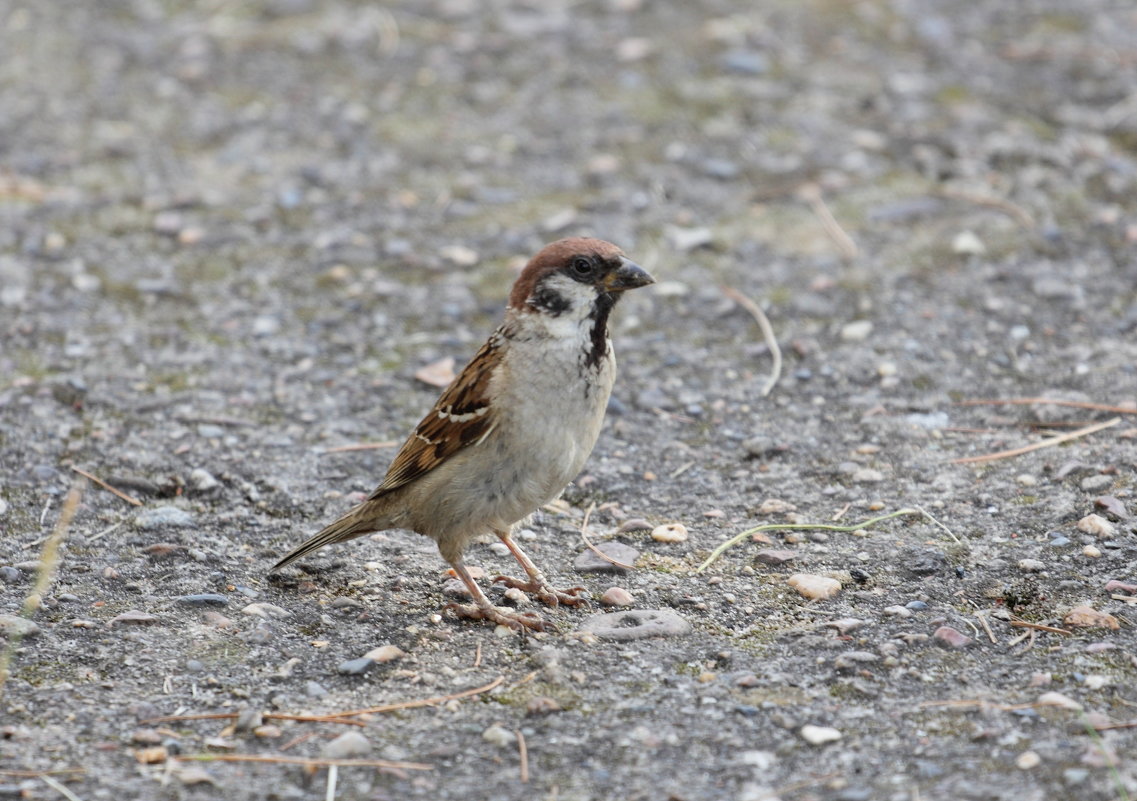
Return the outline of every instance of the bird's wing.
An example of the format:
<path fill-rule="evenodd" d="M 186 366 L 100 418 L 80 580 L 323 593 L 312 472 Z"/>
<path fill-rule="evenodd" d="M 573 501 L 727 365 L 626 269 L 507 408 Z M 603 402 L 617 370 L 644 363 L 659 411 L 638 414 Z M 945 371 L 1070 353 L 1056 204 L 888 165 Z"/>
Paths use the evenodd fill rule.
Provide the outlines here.
<path fill-rule="evenodd" d="M 418 425 L 397 454 L 380 486 L 371 494 L 370 499 L 375 499 L 418 479 L 461 450 L 483 442 L 497 424 L 489 399 L 489 386 L 492 377 L 502 362 L 502 337 L 495 333 L 442 394 L 431 411 Z"/>

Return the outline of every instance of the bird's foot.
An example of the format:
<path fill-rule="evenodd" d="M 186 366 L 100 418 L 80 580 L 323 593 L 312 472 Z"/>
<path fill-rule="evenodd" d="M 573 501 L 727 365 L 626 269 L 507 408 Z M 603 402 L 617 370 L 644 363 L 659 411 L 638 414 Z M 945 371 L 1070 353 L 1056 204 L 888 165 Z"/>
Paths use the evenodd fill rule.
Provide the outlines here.
<path fill-rule="evenodd" d="M 499 576 L 494 579 L 494 583 L 503 583 L 509 588 L 514 588 L 535 595 L 547 605 L 555 607 L 561 604 L 574 606 L 588 603 L 587 599 L 578 595 L 587 591 L 585 587 L 573 587 L 562 590 L 553 587 L 542 578 L 523 580 L 505 576 Z"/>
<path fill-rule="evenodd" d="M 546 630 L 546 621 L 534 612 L 516 612 L 499 608 L 488 604 L 484 606 L 477 604 L 461 604 L 453 603 L 446 606 L 444 610 L 453 611 L 458 618 L 478 620 L 488 620 L 500 625 L 504 625 L 521 632 L 528 630 L 541 632 Z"/>

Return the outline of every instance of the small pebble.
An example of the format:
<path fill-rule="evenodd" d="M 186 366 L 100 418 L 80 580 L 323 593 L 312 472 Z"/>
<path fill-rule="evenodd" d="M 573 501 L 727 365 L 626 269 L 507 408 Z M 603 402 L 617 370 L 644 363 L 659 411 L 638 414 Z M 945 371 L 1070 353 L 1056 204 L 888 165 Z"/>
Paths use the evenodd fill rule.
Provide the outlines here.
<path fill-rule="evenodd" d="M 958 255 L 972 255 L 976 256 L 986 254 L 986 248 L 984 244 L 975 233 L 969 230 L 965 230 L 957 234 L 953 239 L 951 243 L 951 248 L 952 252 Z"/>
<path fill-rule="evenodd" d="M 679 543 L 687 541 L 689 536 L 687 528 L 682 523 L 674 523 L 659 526 L 653 529 L 651 533 L 651 538 L 659 542 L 672 543 Z"/>
<path fill-rule="evenodd" d="M 883 609 L 881 614 L 902 618 L 912 617 L 913 613 L 907 606 L 893 605 Z"/>
<path fill-rule="evenodd" d="M 194 525 L 194 516 L 181 508 L 170 506 L 164 506 L 145 510 L 135 516 L 134 522 L 137 527 L 143 529 L 176 528 L 190 527 Z"/>
<path fill-rule="evenodd" d="M 1119 621 L 1112 615 L 1099 611 L 1087 605 L 1080 605 L 1070 610 L 1063 619 L 1066 626 L 1081 627 L 1106 628 L 1117 631 L 1120 627 Z"/>
<path fill-rule="evenodd" d="M 578 555 L 574 561 L 574 569 L 580 573 L 607 573 L 624 574 L 628 572 L 628 568 L 615 564 L 604 559 L 590 549 L 586 549 Z M 632 565 L 641 554 L 638 550 L 620 542 L 611 541 L 597 544 L 597 550 L 617 561 L 627 565 Z"/>
<path fill-rule="evenodd" d="M 831 621 L 827 621 L 823 626 L 835 629 L 840 635 L 844 636 L 869 624 L 864 620 L 856 618 L 843 618 Z"/>
<path fill-rule="evenodd" d="M 1030 474 L 1020 474 L 1015 479 L 1018 484 L 1025 487 L 1035 487 L 1038 483 L 1038 479 L 1034 476 Z"/>
<path fill-rule="evenodd" d="M 779 566 L 793 560 L 798 557 L 798 552 L 792 550 L 772 549 L 761 549 L 755 555 L 754 560 L 760 563 L 772 566 Z"/>
<path fill-rule="evenodd" d="M 800 736 L 807 742 L 812 745 L 822 745 L 842 739 L 842 733 L 838 730 L 834 728 L 805 724 L 800 730 Z"/>
<path fill-rule="evenodd" d="M 690 624 L 673 610 L 664 609 L 624 611 L 591 616 L 584 621 L 580 627 L 580 631 L 592 634 L 600 639 L 616 641 L 630 641 L 653 637 L 669 637 L 682 635 L 690 631 Z"/>
<path fill-rule="evenodd" d="M 190 473 L 189 480 L 190 487 L 199 492 L 204 492 L 216 488 L 219 484 L 216 478 L 209 472 L 201 468 L 197 468 Z"/>
<path fill-rule="evenodd" d="M 933 637 L 937 642 L 946 647 L 954 648 L 958 649 L 967 647 L 973 643 L 973 639 L 963 634 L 957 630 L 949 626 L 941 626 L 934 631 Z"/>
<path fill-rule="evenodd" d="M 928 604 L 926 602 L 919 600 L 914 600 L 906 604 L 905 603 L 905 608 L 915 611 L 920 611 L 928 609 Z"/>
<path fill-rule="evenodd" d="M 156 623 L 159 619 L 155 616 L 151 614 L 136 610 L 131 610 L 120 614 L 108 621 L 107 626 L 113 628 L 120 624 L 144 625 Z"/>
<path fill-rule="evenodd" d="M 320 752 L 323 757 L 329 759 L 344 759 L 363 756 L 369 753 L 371 749 L 371 743 L 364 735 L 357 731 L 348 731 L 338 736 L 326 744 Z"/>
<path fill-rule="evenodd" d="M 873 323 L 869 320 L 859 320 L 845 324 L 840 331 L 840 340 L 847 342 L 861 342 L 867 339 L 873 329 Z"/>
<path fill-rule="evenodd" d="M 211 593 L 204 593 L 181 596 L 176 598 L 176 602 L 182 605 L 191 606 L 225 606 L 229 603 L 226 595 Z"/>
<path fill-rule="evenodd" d="M 482 734 L 483 739 L 492 744 L 501 748 L 506 748 L 512 746 L 516 741 L 516 735 L 511 731 L 499 725 L 495 724 L 484 730 Z"/>
<path fill-rule="evenodd" d="M 265 619 L 281 619 L 289 617 L 291 613 L 290 611 L 281 607 L 269 603 L 260 602 L 247 605 L 241 610 L 244 615 L 255 616 Z"/>
<path fill-rule="evenodd" d="M 602 595 L 600 599 L 600 603 L 605 606 L 615 606 L 619 607 L 630 606 L 634 604 L 634 598 L 625 588 L 614 586 L 607 589 Z"/>
<path fill-rule="evenodd" d="M 872 468 L 862 467 L 857 469 L 852 473 L 851 480 L 856 483 L 875 483 L 883 481 L 885 477 L 881 471 Z"/>
<path fill-rule="evenodd" d="M 1025 572 L 1035 573 L 1043 571 L 1046 566 L 1044 563 L 1038 560 L 1026 558 L 1019 560 L 1018 565 L 1019 569 Z"/>
<path fill-rule="evenodd" d="M 305 685 L 305 693 L 308 697 L 320 699 L 328 696 L 328 692 L 323 686 L 317 682 L 309 680 Z"/>
<path fill-rule="evenodd" d="M 1108 592 L 1117 592 L 1131 594 L 1137 593 L 1137 584 L 1132 584 L 1112 579 L 1105 584 L 1104 590 Z"/>
<path fill-rule="evenodd" d="M 520 589 L 511 587 L 506 589 L 502 595 L 505 599 L 513 603 L 514 606 L 521 607 L 531 606 L 533 603 L 533 599 Z"/>
<path fill-rule="evenodd" d="M 338 673 L 346 675 L 362 675 L 372 668 L 376 664 L 375 661 L 366 657 L 350 660 L 341 663 L 337 669 Z"/>
<path fill-rule="evenodd" d="M 1082 490 L 1088 492 L 1101 492 L 1111 487 L 1113 483 L 1113 477 L 1106 475 L 1091 475 L 1082 479 L 1079 485 Z"/>
<path fill-rule="evenodd" d="M 1093 545 L 1086 545 L 1083 549 L 1084 556 L 1091 558 L 1099 558 L 1102 554 L 1100 549 Z"/>
<path fill-rule="evenodd" d="M 547 696 L 539 696 L 529 699 L 526 705 L 526 716 L 537 716 L 549 714 L 563 710 L 561 704 L 554 698 Z"/>
<path fill-rule="evenodd" d="M 796 590 L 799 594 L 808 599 L 827 599 L 833 597 L 841 591 L 841 583 L 835 579 L 809 574 L 794 574 L 787 579 L 787 583 Z"/>
<path fill-rule="evenodd" d="M 0 581 L 7 583 L 16 583 L 22 580 L 23 575 L 21 571 L 12 566 L 7 565 L 0 568 Z"/>
<path fill-rule="evenodd" d="M 35 625 L 33 621 L 11 614 L 0 614 L 0 636 L 10 639 L 16 637 L 33 637 L 40 633 L 40 627 Z"/>
<path fill-rule="evenodd" d="M 402 649 L 392 644 L 387 644 L 373 649 L 365 654 L 363 658 L 372 660 L 377 663 L 384 663 L 401 659 L 407 655 Z"/>
<path fill-rule="evenodd" d="M 1041 758 L 1038 753 L 1028 750 L 1019 755 L 1015 761 L 1016 765 L 1019 769 L 1026 770 L 1032 769 L 1038 766 L 1041 762 Z"/>
<path fill-rule="evenodd" d="M 1078 530 L 1098 537 L 1103 539 L 1107 539 L 1116 535 L 1116 526 L 1105 518 L 1095 514 L 1089 514 L 1078 521 L 1077 526 Z"/>
<path fill-rule="evenodd" d="M 1103 495 L 1094 500 L 1095 507 L 1102 509 L 1108 514 L 1117 519 L 1122 520 L 1128 519 L 1129 513 L 1123 502 L 1113 496 L 1107 495 Z"/>
<path fill-rule="evenodd" d="M 665 235 L 675 249 L 684 252 L 711 245 L 713 241 L 713 234 L 711 230 L 705 227 L 687 228 L 676 226 L 668 226 L 665 231 Z"/>
<path fill-rule="evenodd" d="M 1065 695 L 1054 691 L 1041 694 L 1037 701 L 1040 705 L 1053 706 L 1068 709 L 1075 711 L 1079 711 L 1083 708 L 1081 704 Z"/>

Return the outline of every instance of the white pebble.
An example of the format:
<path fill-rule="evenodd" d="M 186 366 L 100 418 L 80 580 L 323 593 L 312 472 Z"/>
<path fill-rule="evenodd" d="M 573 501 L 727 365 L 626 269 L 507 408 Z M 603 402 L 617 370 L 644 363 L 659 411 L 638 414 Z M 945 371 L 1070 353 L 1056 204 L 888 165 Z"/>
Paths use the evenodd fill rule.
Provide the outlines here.
<path fill-rule="evenodd" d="M 956 235 L 953 239 L 951 245 L 952 252 L 961 255 L 981 255 L 986 252 L 986 248 L 984 244 L 974 232 L 966 230 Z"/>
<path fill-rule="evenodd" d="M 387 644 L 373 649 L 365 654 L 364 658 L 369 659 L 377 663 L 384 663 L 403 658 L 407 655 L 402 649 L 392 644 Z"/>
<path fill-rule="evenodd" d="M 1089 558 L 1098 558 L 1103 554 L 1095 545 L 1086 545 L 1083 549 L 1083 554 Z"/>
<path fill-rule="evenodd" d="M 859 320 L 845 324 L 840 331 L 840 340 L 847 342 L 860 342 L 866 340 L 873 330 L 873 323 L 869 320 Z"/>
<path fill-rule="evenodd" d="M 516 735 L 512 732 L 499 725 L 495 724 L 484 730 L 482 734 L 483 739 L 490 743 L 499 747 L 504 748 L 511 746 L 516 742 Z"/>
<path fill-rule="evenodd" d="M 1089 514 L 1078 521 L 1077 527 L 1080 531 L 1094 535 L 1100 538 L 1108 538 L 1113 537 L 1116 533 L 1116 528 L 1113 523 L 1096 514 Z"/>
<path fill-rule="evenodd" d="M 1028 770 L 1038 766 L 1041 762 L 1041 757 L 1036 752 L 1028 750 L 1019 755 L 1016 759 L 1016 766 L 1023 770 Z"/>
<path fill-rule="evenodd" d="M 680 523 L 660 525 L 651 531 L 651 538 L 659 542 L 672 543 L 678 543 L 687 541 L 689 536 L 688 531 L 684 525 Z"/>
<path fill-rule="evenodd" d="M 836 595 L 841 589 L 841 583 L 835 579 L 809 574 L 794 574 L 787 579 L 787 583 L 805 597 L 809 599 L 827 599 Z"/>
<path fill-rule="evenodd" d="M 321 751 L 323 757 L 330 759 L 342 759 L 366 755 L 371 749 L 371 744 L 365 736 L 356 731 L 350 731 L 342 734 L 326 744 Z"/>
<path fill-rule="evenodd" d="M 800 733 L 801 737 L 809 743 L 813 745 L 821 745 L 842 739 L 842 734 L 837 728 L 817 726 L 810 724 L 806 724 L 801 728 Z"/>
<path fill-rule="evenodd" d="M 1018 484 L 1025 487 L 1032 487 L 1038 485 L 1038 480 L 1035 476 L 1028 474 L 1020 474 L 1015 479 Z"/>
<path fill-rule="evenodd" d="M 607 606 L 631 606 L 634 602 L 634 598 L 626 589 L 614 586 L 606 590 L 602 595 L 600 599 L 601 604 Z"/>
<path fill-rule="evenodd" d="M 1041 694 L 1038 699 L 1038 704 L 1046 706 L 1055 706 L 1076 711 L 1082 710 L 1082 705 L 1076 701 L 1060 693 L 1054 691 Z"/>

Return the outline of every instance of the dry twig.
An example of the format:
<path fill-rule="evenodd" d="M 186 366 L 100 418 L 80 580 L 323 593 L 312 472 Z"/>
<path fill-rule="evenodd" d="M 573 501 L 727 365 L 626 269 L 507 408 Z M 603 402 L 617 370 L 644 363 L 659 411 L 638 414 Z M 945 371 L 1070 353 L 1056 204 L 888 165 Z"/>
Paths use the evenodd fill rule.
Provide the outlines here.
<path fill-rule="evenodd" d="M 799 188 L 798 196 L 803 199 L 818 218 L 827 234 L 837 247 L 843 258 L 848 261 L 852 261 L 858 256 L 858 249 L 856 244 L 840 225 L 823 199 L 820 189 L 816 184 L 808 183 Z"/>
<path fill-rule="evenodd" d="M 499 676 L 487 685 L 443 696 L 413 701 L 403 702 L 339 713 L 332 713 L 326 717 L 338 719 L 366 714 L 375 714 L 393 711 L 434 705 L 452 700 L 474 696 L 490 691 L 504 682 L 505 676 Z"/>
<path fill-rule="evenodd" d="M 213 754 L 196 754 L 179 757 L 177 759 L 211 762 L 253 762 L 277 764 L 293 764 L 318 768 L 331 766 L 350 767 L 371 767 L 396 770 L 433 770 L 435 766 L 424 763 L 363 759 L 345 759 L 311 758 L 269 755 Z"/>
<path fill-rule="evenodd" d="M 987 405 L 1052 405 L 1099 411 L 1105 411 L 1116 414 L 1137 414 L 1137 408 L 1117 406 L 1088 402 L 1051 399 L 1040 397 L 1021 397 L 1005 399 L 971 399 L 957 402 L 953 405 L 964 406 Z"/>
<path fill-rule="evenodd" d="M 67 534 L 79 506 L 85 481 L 80 478 L 75 480 L 64 501 L 59 518 L 52 532 L 45 541 L 41 552 L 37 574 L 31 592 L 27 595 L 21 613 L 24 618 L 30 619 L 40 606 L 43 597 L 52 584 L 59 559 L 60 547 Z M 5 685 L 8 678 L 11 661 L 21 639 L 18 634 L 11 634 L 8 639 L 7 645 L 0 653 L 0 699 L 2 699 Z"/>
<path fill-rule="evenodd" d="M 963 457 L 951 460 L 953 464 L 975 463 L 991 461 L 1017 456 L 1086 436 L 1116 425 L 1122 420 L 1118 416 L 1106 421 L 1040 442 L 1018 448 L 972 457 Z"/>
<path fill-rule="evenodd" d="M 946 198 L 964 201 L 996 209 L 1004 212 L 1013 218 L 1025 228 L 1034 228 L 1036 224 L 1032 216 L 1026 210 L 1010 201 L 1003 198 L 996 197 L 952 189 L 942 189 L 937 193 Z"/>
<path fill-rule="evenodd" d="M 1012 627 L 1023 628 L 1039 631 L 1044 631 L 1071 636 L 1073 632 L 1065 629 L 1033 623 L 1020 619 L 1014 619 L 1009 622 Z"/>
<path fill-rule="evenodd" d="M 90 473 L 77 467 L 71 466 L 73 471 L 86 478 L 123 500 L 135 506 L 143 506 L 142 502 L 136 498 L 121 491 Z"/>
<path fill-rule="evenodd" d="M 528 751 L 526 741 L 522 732 L 520 729 L 516 729 L 515 733 L 517 740 L 519 753 L 520 767 L 520 782 L 524 784 L 528 783 L 529 779 Z"/>
<path fill-rule="evenodd" d="M 592 543 L 587 534 L 587 527 L 591 513 L 594 511 L 596 505 L 594 501 L 586 511 L 580 529 L 580 534 L 585 545 L 600 558 L 614 565 L 630 570 L 634 569 L 633 565 L 626 564 L 602 552 L 597 546 Z"/>
<path fill-rule="evenodd" d="M 758 305 L 748 297 L 732 287 L 722 286 L 722 293 L 738 304 L 750 314 L 757 324 L 763 335 L 764 342 L 770 351 L 772 359 L 772 364 L 770 373 L 760 392 L 761 396 L 767 396 L 779 380 L 782 368 L 782 354 L 772 327 L 767 317 Z"/>

